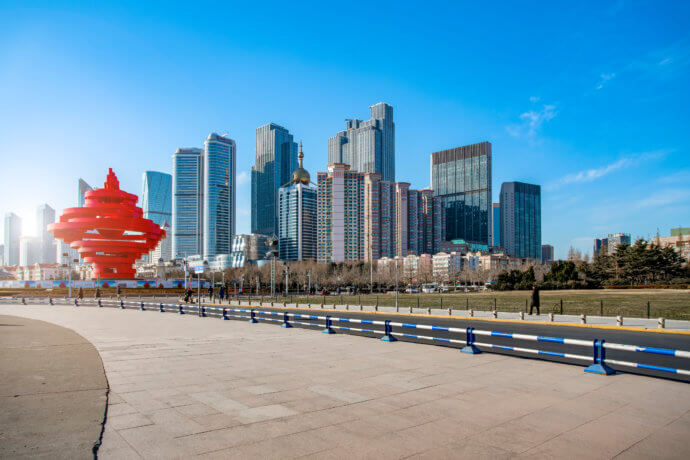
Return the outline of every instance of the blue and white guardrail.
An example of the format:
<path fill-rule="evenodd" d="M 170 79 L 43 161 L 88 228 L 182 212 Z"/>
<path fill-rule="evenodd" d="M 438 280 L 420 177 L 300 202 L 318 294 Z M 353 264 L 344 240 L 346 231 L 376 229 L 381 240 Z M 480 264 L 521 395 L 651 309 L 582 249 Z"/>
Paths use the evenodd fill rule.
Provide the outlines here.
<path fill-rule="evenodd" d="M 584 370 L 588 372 L 609 375 L 615 372 L 608 364 L 625 367 L 658 371 L 671 374 L 690 376 L 690 370 L 606 358 L 606 350 L 640 353 L 690 359 L 690 351 L 612 343 L 601 340 L 586 340 L 484 330 L 478 330 L 472 327 L 462 328 L 380 320 L 305 314 L 276 310 L 265 310 L 254 308 L 237 308 L 175 303 L 161 303 L 127 300 L 105 299 L 73 299 L 48 297 L 47 302 L 45 298 L 29 299 L 31 303 L 67 304 L 77 307 L 83 305 L 110 306 L 115 308 L 148 310 L 217 317 L 227 320 L 231 318 L 245 319 L 252 323 L 260 321 L 281 323 L 282 327 L 289 328 L 295 325 L 318 328 L 323 328 L 322 333 L 332 334 L 337 331 L 383 334 L 380 339 L 384 341 L 394 342 L 398 338 L 407 338 L 438 343 L 463 345 L 462 352 L 474 354 L 481 353 L 479 347 L 498 351 L 511 351 L 537 356 L 557 357 L 592 363 Z M 577 354 L 476 341 L 476 336 L 485 337 L 496 337 L 513 340 L 587 347 L 591 347 L 592 355 Z M 442 337 L 405 332 L 407 330 L 439 331 L 451 334 L 460 334 L 458 338 Z M 27 305 L 25 298 L 4 298 L 0 300 L 4 303 Z M 375 326 L 383 326 L 383 330 L 372 328 Z"/>

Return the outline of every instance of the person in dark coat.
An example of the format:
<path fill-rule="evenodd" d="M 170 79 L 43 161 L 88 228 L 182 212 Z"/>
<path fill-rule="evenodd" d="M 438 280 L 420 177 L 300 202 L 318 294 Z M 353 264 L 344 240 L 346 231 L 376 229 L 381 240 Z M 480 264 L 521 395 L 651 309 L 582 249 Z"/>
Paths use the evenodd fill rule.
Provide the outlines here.
<path fill-rule="evenodd" d="M 78 291 L 78 297 L 79 299 L 83 299 L 84 297 L 84 292 L 82 287 L 80 287 Z"/>
<path fill-rule="evenodd" d="M 225 293 L 225 289 L 223 285 L 221 285 L 219 289 L 219 298 L 221 302 L 224 300 Z"/>
<path fill-rule="evenodd" d="M 529 315 L 533 315 L 533 310 L 536 306 L 536 311 L 538 316 L 540 313 L 540 305 L 539 290 L 537 286 L 533 284 L 532 292 Z"/>

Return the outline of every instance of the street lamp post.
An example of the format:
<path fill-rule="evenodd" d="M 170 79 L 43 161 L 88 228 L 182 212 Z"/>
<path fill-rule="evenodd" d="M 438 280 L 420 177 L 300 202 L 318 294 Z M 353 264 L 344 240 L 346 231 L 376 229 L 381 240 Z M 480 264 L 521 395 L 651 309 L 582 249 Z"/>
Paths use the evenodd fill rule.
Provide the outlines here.
<path fill-rule="evenodd" d="M 288 296 L 289 294 L 289 267 L 286 262 L 285 267 L 285 295 Z"/>
<path fill-rule="evenodd" d="M 395 283 L 396 288 L 395 291 L 395 300 L 396 312 L 398 309 L 398 260 L 396 256 L 395 261 L 396 272 Z"/>
<path fill-rule="evenodd" d="M 307 295 L 308 297 L 311 293 L 311 271 L 308 271 L 308 275 L 307 273 L 308 279 L 308 290 Z"/>

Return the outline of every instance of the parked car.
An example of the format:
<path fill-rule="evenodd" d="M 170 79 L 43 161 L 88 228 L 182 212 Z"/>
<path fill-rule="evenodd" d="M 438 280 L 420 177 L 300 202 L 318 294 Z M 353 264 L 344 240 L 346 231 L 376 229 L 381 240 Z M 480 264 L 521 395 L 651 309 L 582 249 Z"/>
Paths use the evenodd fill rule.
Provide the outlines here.
<path fill-rule="evenodd" d="M 420 289 L 416 287 L 412 286 L 410 286 L 404 291 L 407 293 L 420 293 Z"/>

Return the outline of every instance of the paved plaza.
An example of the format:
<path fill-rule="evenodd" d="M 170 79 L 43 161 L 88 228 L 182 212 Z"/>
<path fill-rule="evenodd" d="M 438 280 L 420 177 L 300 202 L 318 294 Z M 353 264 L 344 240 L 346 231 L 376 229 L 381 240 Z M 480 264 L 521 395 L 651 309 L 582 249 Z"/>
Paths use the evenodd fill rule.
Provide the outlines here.
<path fill-rule="evenodd" d="M 490 354 L 466 355 L 455 349 L 400 342 L 392 343 L 341 334 L 329 335 L 310 330 L 181 315 L 111 309 L 1 305 L 0 313 L 44 320 L 73 330 L 92 343 L 100 354 L 110 387 L 107 419 L 99 458 L 292 458 L 504 458 L 520 456 L 542 458 L 690 458 L 690 386 L 681 382 L 624 374 L 607 377 L 583 373 L 583 367 Z"/>

